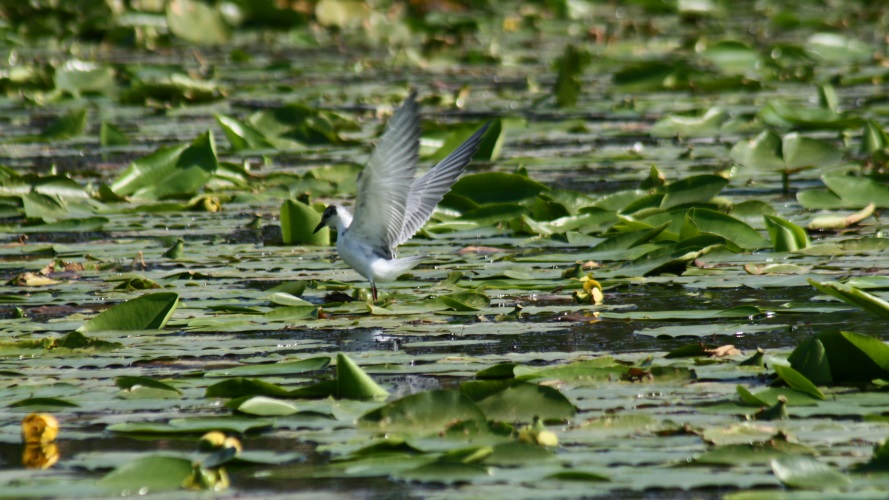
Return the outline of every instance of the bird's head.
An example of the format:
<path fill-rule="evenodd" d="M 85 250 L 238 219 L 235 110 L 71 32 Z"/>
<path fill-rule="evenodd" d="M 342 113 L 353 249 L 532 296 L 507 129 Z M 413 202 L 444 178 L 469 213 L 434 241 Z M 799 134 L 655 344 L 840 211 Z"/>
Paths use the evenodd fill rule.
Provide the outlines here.
<path fill-rule="evenodd" d="M 316 233 L 320 230 L 325 227 L 337 228 L 339 230 L 346 228 L 351 221 L 352 217 L 344 207 L 332 204 L 327 207 L 323 213 L 320 221 L 312 233 Z"/>

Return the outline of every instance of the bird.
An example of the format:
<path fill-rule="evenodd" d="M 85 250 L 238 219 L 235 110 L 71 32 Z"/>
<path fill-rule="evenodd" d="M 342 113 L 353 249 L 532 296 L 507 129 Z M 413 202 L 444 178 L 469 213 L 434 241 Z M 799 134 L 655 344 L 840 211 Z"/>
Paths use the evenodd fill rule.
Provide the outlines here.
<path fill-rule="evenodd" d="M 406 100 L 393 115 L 363 170 L 358 174 L 356 200 L 353 214 L 342 205 L 332 204 L 326 207 L 314 232 L 326 227 L 335 228 L 337 233 L 336 249 L 341 259 L 370 282 L 373 301 L 378 301 L 377 283 L 391 282 L 420 263 L 424 256 L 397 257 L 396 247 L 413 237 L 428 220 L 438 204 L 463 172 L 477 151 L 490 122 L 483 125 L 466 141 L 424 174 L 416 178 L 419 156 L 420 120 L 416 92 L 412 91 Z"/>

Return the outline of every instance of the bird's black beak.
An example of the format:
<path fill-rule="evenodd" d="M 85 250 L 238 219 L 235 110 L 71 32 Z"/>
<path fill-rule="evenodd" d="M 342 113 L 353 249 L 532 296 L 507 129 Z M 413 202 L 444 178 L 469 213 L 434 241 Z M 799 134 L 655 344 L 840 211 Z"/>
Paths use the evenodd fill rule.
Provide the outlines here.
<path fill-rule="evenodd" d="M 317 225 L 313 231 L 313 234 L 317 233 L 319 231 L 324 227 L 325 227 L 325 222 L 322 218 L 322 221 Z"/>

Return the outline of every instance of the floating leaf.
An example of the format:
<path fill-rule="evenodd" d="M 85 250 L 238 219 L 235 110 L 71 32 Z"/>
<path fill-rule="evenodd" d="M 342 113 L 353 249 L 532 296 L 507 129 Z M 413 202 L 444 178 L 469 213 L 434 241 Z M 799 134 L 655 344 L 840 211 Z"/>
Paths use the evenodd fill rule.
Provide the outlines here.
<path fill-rule="evenodd" d="M 166 6 L 166 18 L 169 29 L 175 36 L 192 43 L 207 45 L 217 45 L 227 42 L 230 36 L 229 28 L 219 10 L 209 4 L 196 0 L 170 0 Z"/>
<path fill-rule="evenodd" d="M 476 404 L 489 420 L 498 420 L 508 422 L 529 422 L 536 416 L 544 420 L 553 419 L 567 419 L 573 417 L 575 413 L 575 408 L 567 398 L 554 388 L 525 382 L 524 381 L 472 381 L 461 384 L 460 391 Z"/>
<path fill-rule="evenodd" d="M 537 195 L 550 189 L 545 186 L 523 175 L 498 172 L 484 173 L 467 175 L 460 177 L 451 189 L 452 193 L 468 198 L 478 203 L 504 203 L 520 201 Z"/>
<path fill-rule="evenodd" d="M 846 216 L 822 216 L 816 217 L 808 224 L 808 228 L 817 230 L 826 229 L 840 229 L 849 227 L 855 225 L 864 220 L 870 217 L 875 213 L 876 207 L 875 203 L 870 203 L 860 211 Z"/>
<path fill-rule="evenodd" d="M 484 421 L 485 417 L 481 410 L 466 397 L 458 392 L 449 390 L 437 390 L 421 392 L 405 397 L 364 415 L 357 420 L 360 427 L 389 433 L 416 433 L 426 435 L 436 434 L 457 422 L 466 421 Z"/>
<path fill-rule="evenodd" d="M 110 187 L 117 195 L 154 200 L 178 196 L 189 196 L 194 194 L 208 182 L 218 167 L 214 141 L 211 134 L 208 132 L 196 138 L 191 145 L 163 148 L 148 156 L 134 161 Z"/>
<path fill-rule="evenodd" d="M 236 398 L 251 396 L 286 397 L 290 396 L 290 391 L 279 386 L 257 379 L 248 379 L 239 377 L 223 381 L 209 386 L 206 390 L 205 397 Z"/>
<path fill-rule="evenodd" d="M 72 111 L 62 116 L 47 126 L 39 136 L 46 140 L 60 140 L 80 136 L 85 133 L 87 126 L 87 113 L 85 109 Z"/>
<path fill-rule="evenodd" d="M 553 93 L 555 94 L 557 106 L 561 108 L 575 106 L 581 91 L 581 84 L 580 80 L 585 67 L 590 64 L 591 57 L 588 51 L 583 48 L 579 48 L 572 44 L 567 44 L 562 55 L 555 64 L 557 71 L 557 76 Z"/>
<path fill-rule="evenodd" d="M 115 377 L 115 384 L 122 389 L 131 389 L 136 386 L 141 386 L 182 394 L 182 391 L 170 385 L 147 377 L 131 376 Z"/>
<path fill-rule="evenodd" d="M 292 403 L 263 396 L 255 396 L 248 399 L 237 406 L 237 411 L 250 415 L 263 416 L 285 416 L 294 414 L 299 412 L 297 406 Z"/>
<path fill-rule="evenodd" d="M 175 293 L 155 293 L 142 296 L 116 305 L 101 313 L 84 324 L 77 331 L 83 333 L 89 333 L 112 330 L 134 331 L 139 330 L 154 330 L 163 328 L 178 305 L 179 295 Z"/>
<path fill-rule="evenodd" d="M 880 298 L 869 293 L 837 282 L 816 282 L 808 278 L 807 282 L 821 292 L 863 309 L 879 316 L 885 319 L 889 319 L 889 303 Z"/>
<path fill-rule="evenodd" d="M 285 244 L 305 244 L 326 246 L 330 244 L 330 231 L 326 226 L 315 233 L 314 229 L 321 220 L 321 215 L 315 209 L 296 200 L 285 200 L 282 205 L 280 211 L 282 238 Z"/>
<path fill-rule="evenodd" d="M 78 98 L 83 93 L 102 93 L 114 88 L 113 70 L 94 63 L 71 59 L 55 70 L 55 86 L 57 90 L 67 92 Z"/>
<path fill-rule="evenodd" d="M 129 140 L 124 133 L 112 124 L 103 121 L 100 128 L 100 144 L 104 147 L 122 146 L 129 144 Z"/>
<path fill-rule="evenodd" d="M 256 149 L 269 149 L 274 146 L 266 139 L 264 135 L 249 124 L 240 120 L 225 115 L 217 114 L 215 117 L 223 132 L 226 138 L 229 142 L 233 150 Z"/>
<path fill-rule="evenodd" d="M 810 395 L 819 399 L 826 400 L 825 396 L 815 385 L 804 376 L 792 368 L 780 365 L 775 365 L 774 369 L 779 378 L 786 383 L 792 388 Z"/>
<path fill-rule="evenodd" d="M 808 235 L 804 229 L 793 223 L 775 216 L 765 215 L 764 218 L 767 230 L 770 236 L 774 250 L 780 252 L 789 252 L 808 247 L 811 243 Z"/>
<path fill-rule="evenodd" d="M 337 389 L 337 396 L 341 398 L 352 399 L 361 399 L 384 398 L 388 396 L 388 392 L 380 386 L 348 357 L 341 353 L 337 355 L 336 375 Z"/>
<path fill-rule="evenodd" d="M 650 129 L 651 136 L 659 137 L 706 137 L 719 134 L 720 127 L 729 119 L 729 115 L 721 108 L 715 107 L 709 109 L 702 115 L 670 115 L 657 121 Z"/>
<path fill-rule="evenodd" d="M 804 455 L 790 455 L 771 460 L 772 469 L 776 477 L 785 485 L 794 488 L 813 490 L 818 490 L 828 488 L 836 488 L 844 486 L 851 482 L 849 478 L 825 464 L 811 457 Z"/>
<path fill-rule="evenodd" d="M 192 473 L 192 464 L 189 459 L 159 456 L 147 456 L 122 465 L 100 479 L 97 483 L 98 485 L 118 492 L 147 490 L 154 492 L 171 491 L 180 489 L 185 481 Z"/>
<path fill-rule="evenodd" d="M 722 177 L 714 175 L 699 175 L 685 178 L 667 185 L 664 190 L 665 194 L 660 204 L 660 208 L 665 210 L 682 205 L 696 203 L 703 203 L 708 201 L 717 194 L 728 184 L 728 180 Z"/>

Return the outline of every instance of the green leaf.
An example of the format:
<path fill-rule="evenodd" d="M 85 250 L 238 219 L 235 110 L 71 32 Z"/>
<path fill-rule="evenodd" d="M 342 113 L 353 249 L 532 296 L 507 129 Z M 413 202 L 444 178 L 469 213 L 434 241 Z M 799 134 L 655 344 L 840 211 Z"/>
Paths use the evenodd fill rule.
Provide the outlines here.
<path fill-rule="evenodd" d="M 182 458 L 158 456 L 146 456 L 122 465 L 98 480 L 97 485 L 121 493 L 144 490 L 156 492 L 179 490 L 187 478 L 191 476 L 193 468 L 190 460 Z"/>
<path fill-rule="evenodd" d="M 77 331 L 83 333 L 88 333 L 112 330 L 134 331 L 139 330 L 153 330 L 162 329 L 169 320 L 179 301 L 179 295 L 175 293 L 155 293 L 142 296 L 114 306 L 101 313 L 84 324 Z"/>
<path fill-rule="evenodd" d="M 825 62 L 847 64 L 853 61 L 863 61 L 871 58 L 875 48 L 869 44 L 841 33 L 826 32 L 811 34 L 805 45 L 806 51 Z"/>
<path fill-rule="evenodd" d="M 487 203 L 507 203 L 520 201 L 537 195 L 550 189 L 545 186 L 523 175 L 498 172 L 491 172 L 461 176 L 451 189 L 452 193 L 468 198 L 480 204 Z"/>
<path fill-rule="evenodd" d="M 87 125 L 87 113 L 85 109 L 74 110 L 62 116 L 50 124 L 41 132 L 40 137 L 46 140 L 60 140 L 80 136 L 85 133 Z"/>
<path fill-rule="evenodd" d="M 707 137 L 719 134 L 720 127 L 730 118 L 727 112 L 719 107 L 709 108 L 703 115 L 669 115 L 657 121 L 650 129 L 650 135 L 657 137 Z"/>
<path fill-rule="evenodd" d="M 811 457 L 804 455 L 791 455 L 773 459 L 770 463 L 775 476 L 786 486 L 793 488 L 812 490 L 819 490 L 829 488 L 838 488 L 846 485 L 851 482 L 849 478 L 827 465 Z"/>
<path fill-rule="evenodd" d="M 765 130 L 754 138 L 748 141 L 741 141 L 735 144 L 731 151 L 731 156 L 732 160 L 741 165 L 762 170 L 783 170 L 785 166 L 782 154 L 782 142 L 780 136 L 769 130 Z"/>
<path fill-rule="evenodd" d="M 766 123 L 777 127 L 801 129 L 837 130 L 860 127 L 862 120 L 855 116 L 845 116 L 832 109 L 824 107 L 802 107 L 795 103 L 789 103 L 777 101 L 769 103 L 760 110 L 759 117 Z"/>
<path fill-rule="evenodd" d="M 790 171 L 813 167 L 828 167 L 838 164 L 842 159 L 842 151 L 833 145 L 820 140 L 801 136 L 797 133 L 791 133 L 782 138 L 782 153 L 786 169 Z"/>
<path fill-rule="evenodd" d="M 556 62 L 557 76 L 553 93 L 555 94 L 557 107 L 563 108 L 575 106 L 582 90 L 581 85 L 581 78 L 585 67 L 589 65 L 591 58 L 590 53 L 584 48 L 579 48 L 572 44 L 566 45 L 562 55 Z"/>
<path fill-rule="evenodd" d="M 763 238 L 751 227 L 738 219 L 726 214 L 707 209 L 696 208 L 689 210 L 688 215 L 699 231 L 720 236 L 744 249 L 757 249 L 769 246 L 767 241 Z"/>
<path fill-rule="evenodd" d="M 42 408 L 52 411 L 61 408 L 66 408 L 79 407 L 80 405 L 60 398 L 38 397 L 33 397 L 20 400 L 13 402 L 8 405 L 9 408 L 19 408 L 26 407 L 35 409 Z"/>
<path fill-rule="evenodd" d="M 251 415 L 260 416 L 287 416 L 300 412 L 295 404 L 288 402 L 263 396 L 255 396 L 248 399 L 237 406 L 237 411 Z"/>
<path fill-rule="evenodd" d="M 747 405 L 759 407 L 768 406 L 767 402 L 761 399 L 749 391 L 748 389 L 741 385 L 736 385 L 736 391 L 740 398 L 743 403 Z"/>
<path fill-rule="evenodd" d="M 142 386 L 182 394 L 182 391 L 173 386 L 150 378 L 137 376 L 122 376 L 115 378 L 115 384 L 122 389 L 131 389 L 135 386 Z"/>
<path fill-rule="evenodd" d="M 114 75 L 112 69 L 93 63 L 73 59 L 67 61 L 55 71 L 55 86 L 57 90 L 67 92 L 78 98 L 83 93 L 102 93 L 114 88 Z"/>
<path fill-rule="evenodd" d="M 767 215 L 763 216 L 767 230 L 770 236 L 774 250 L 780 252 L 790 252 L 810 246 L 811 242 L 807 233 L 803 228 L 793 223 L 775 216 Z"/>
<path fill-rule="evenodd" d="M 565 470 L 548 475 L 545 479 L 576 482 L 606 482 L 612 480 L 608 477 L 600 474 L 578 470 Z"/>
<path fill-rule="evenodd" d="M 727 185 L 729 181 L 722 177 L 714 175 L 698 175 L 696 176 L 691 176 L 667 185 L 664 190 L 665 195 L 660 204 L 660 209 L 665 210 L 682 205 L 696 203 L 704 203 L 708 201 L 717 194 Z"/>
<path fill-rule="evenodd" d="M 555 458 L 555 454 L 550 450 L 543 446 L 522 442 L 509 442 L 498 444 L 494 446 L 491 454 L 484 458 L 483 464 L 494 465 L 504 467 L 511 467 L 523 465 L 538 466 Z"/>
<path fill-rule="evenodd" d="M 458 392 L 450 390 L 436 390 L 417 393 L 400 399 L 368 413 L 358 419 L 358 427 L 388 433 L 408 433 L 426 435 L 432 435 L 444 430 L 457 422 L 468 421 L 484 422 L 485 417 L 481 410 L 466 397 Z"/>
<path fill-rule="evenodd" d="M 805 393 L 822 400 L 826 400 L 825 395 L 810 381 L 804 376 L 792 368 L 780 365 L 775 365 L 774 369 L 779 378 L 786 383 L 792 388 Z"/>
<path fill-rule="evenodd" d="M 196 0 L 170 0 L 166 6 L 166 14 L 167 24 L 171 33 L 180 38 L 189 42 L 204 45 L 219 45 L 227 42 L 230 37 L 230 30 L 219 10 L 209 4 Z"/>
<path fill-rule="evenodd" d="M 129 140 L 124 133 L 112 124 L 103 121 L 100 128 L 100 144 L 104 147 L 121 146 L 129 144 Z"/>
<path fill-rule="evenodd" d="M 757 66 L 761 64 L 760 56 L 758 52 L 745 43 L 734 40 L 722 40 L 717 42 L 708 44 L 705 49 L 701 52 L 702 57 L 715 66 L 723 73 L 731 74 L 748 75 L 755 72 Z"/>
<path fill-rule="evenodd" d="M 889 378 L 889 347 L 880 340 L 869 336 L 848 332 L 824 332 L 817 336 L 818 341 L 822 344 L 828 361 L 832 379 L 836 383 L 869 381 L 882 378 Z"/>
<path fill-rule="evenodd" d="M 373 379 L 350 359 L 345 355 L 340 352 L 337 356 L 336 374 L 337 388 L 337 395 L 339 398 L 352 399 L 365 399 L 384 398 L 388 396 L 388 392 L 377 384 Z"/>
<path fill-rule="evenodd" d="M 721 465 L 726 466 L 767 463 L 774 459 L 790 456 L 813 455 L 818 453 L 814 450 L 802 445 L 789 442 L 784 438 L 776 437 L 772 439 L 745 444 L 730 444 L 716 447 L 709 450 L 694 459 L 694 464 Z"/>
<path fill-rule="evenodd" d="M 794 369 L 807 378 L 816 384 L 829 384 L 833 382 L 830 364 L 825 348 L 821 341 L 816 337 L 809 337 L 797 346 L 790 355 L 788 359 Z"/>
<path fill-rule="evenodd" d="M 817 282 L 809 278 L 807 282 L 821 292 L 863 309 L 879 316 L 885 319 L 889 319 L 889 303 L 867 292 L 836 282 Z"/>
<path fill-rule="evenodd" d="M 265 137 L 262 133 L 246 122 L 221 114 L 215 115 L 216 120 L 230 144 L 232 149 L 236 151 L 248 149 L 270 149 L 274 147 Z"/>
<path fill-rule="evenodd" d="M 573 417 L 576 411 L 573 404 L 557 390 L 551 387 L 513 380 L 493 380 L 491 381 L 472 381 L 461 384 L 460 392 L 472 400 L 485 415 L 488 420 L 497 420 L 507 422 L 530 422 L 535 416 L 545 420 L 552 419 L 567 419 Z"/>
<path fill-rule="evenodd" d="M 313 208 L 296 200 L 288 199 L 283 202 L 280 211 L 282 238 L 285 244 L 303 244 L 327 246 L 330 244 L 330 233 L 329 228 L 325 227 L 314 233 L 315 228 L 321 220 L 321 215 Z"/>
<path fill-rule="evenodd" d="M 871 203 L 880 208 L 889 208 L 889 185 L 880 183 L 869 177 L 861 177 L 833 174 L 827 174 L 821 177 L 826 186 L 842 200 L 844 207 L 864 207 Z"/>
<path fill-rule="evenodd" d="M 288 397 L 291 392 L 279 386 L 257 379 L 233 378 L 208 386 L 205 392 L 205 397 L 212 398 L 238 398 L 249 396 Z"/>
<path fill-rule="evenodd" d="M 866 155 L 874 155 L 884 159 L 886 158 L 886 148 L 889 147 L 889 134 L 876 122 L 872 120 L 867 120 L 864 123 L 859 149 L 859 154 Z"/>
<path fill-rule="evenodd" d="M 156 152 L 133 162 L 110 187 L 117 195 L 154 200 L 172 197 L 191 196 L 198 192 L 211 178 L 218 166 L 214 140 L 211 133 L 207 132 L 199 136 L 188 146 L 180 146 L 160 149 Z"/>

